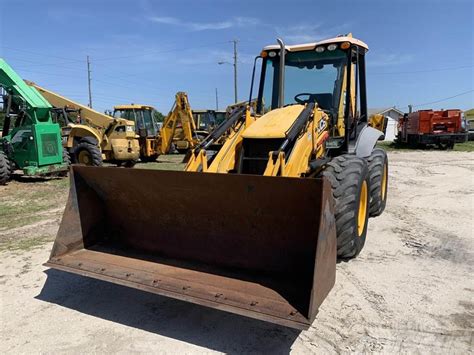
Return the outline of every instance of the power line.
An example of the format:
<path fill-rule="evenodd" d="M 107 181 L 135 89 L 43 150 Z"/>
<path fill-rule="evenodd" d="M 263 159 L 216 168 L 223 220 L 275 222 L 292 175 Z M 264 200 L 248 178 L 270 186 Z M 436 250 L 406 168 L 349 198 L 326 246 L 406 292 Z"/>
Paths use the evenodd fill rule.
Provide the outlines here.
<path fill-rule="evenodd" d="M 465 91 L 458 94 L 440 99 L 434 101 L 422 103 L 414 105 L 410 105 L 413 107 L 418 107 L 422 106 L 429 105 L 445 101 L 461 96 L 465 95 L 469 93 L 474 92 L 474 89 L 470 89 L 472 90 Z M 399 109 L 402 110 L 408 108 L 408 106 L 405 106 L 401 108 Z"/>
<path fill-rule="evenodd" d="M 38 63 L 38 61 L 34 61 L 28 60 L 21 58 L 15 57 L 17 56 L 12 57 L 11 55 L 6 55 L 5 57 L 12 61 L 18 61 L 28 63 L 28 67 L 50 66 L 59 67 L 71 70 L 80 70 L 77 68 L 73 68 L 64 66 L 64 64 L 72 64 L 77 62 L 72 62 L 52 63 Z"/>
<path fill-rule="evenodd" d="M 466 91 L 452 96 L 441 99 L 440 99 L 433 101 L 420 104 L 414 105 L 413 106 L 413 107 L 417 107 L 426 105 L 433 104 L 449 100 L 453 98 L 454 98 L 465 95 L 474 91 L 473 89 Z"/>
<path fill-rule="evenodd" d="M 132 55 L 122 56 L 106 57 L 94 59 L 94 62 L 110 61 L 112 60 L 134 58 L 139 57 L 143 57 L 152 54 L 159 54 L 179 51 L 183 51 L 202 48 L 209 47 L 221 44 L 228 43 L 228 41 L 221 41 L 190 47 L 177 47 L 164 50 L 142 51 L 136 54 Z M 0 47 L 10 50 L 20 52 L 28 53 L 33 54 L 38 56 L 54 58 L 71 61 L 72 62 L 83 63 L 81 60 L 51 55 L 33 51 L 14 48 L 2 45 Z"/>
<path fill-rule="evenodd" d="M 148 52 L 142 52 L 138 54 L 125 56 L 118 56 L 102 58 L 95 59 L 95 61 L 107 61 L 121 59 L 125 59 L 146 56 L 152 54 L 160 54 L 172 52 L 189 50 L 196 49 L 213 46 L 218 44 L 229 43 L 226 41 L 222 42 L 217 42 L 191 47 L 181 47 L 165 50 L 156 50 Z"/>
<path fill-rule="evenodd" d="M 64 78 L 68 78 L 79 79 L 80 77 L 78 76 L 74 76 L 61 74 L 48 72 L 34 71 L 33 69 L 33 71 L 26 69 L 16 68 L 14 68 L 19 70 L 17 71 L 25 72 L 29 72 L 29 73 L 45 75 L 50 76 L 56 76 Z M 83 76 L 81 76 L 82 79 Z"/>
<path fill-rule="evenodd" d="M 49 57 L 54 58 L 71 61 L 77 62 L 81 62 L 82 64 L 82 61 L 80 60 L 69 58 L 62 57 L 53 55 L 50 55 L 33 51 L 21 49 L 18 49 L 2 45 L 0 45 L 0 47 L 10 50 L 14 51 L 27 53 L 44 57 Z"/>
<path fill-rule="evenodd" d="M 446 71 L 463 69 L 470 68 L 474 67 L 474 65 L 470 64 L 472 65 L 468 65 L 456 67 L 443 68 L 433 69 L 422 70 L 412 71 L 390 72 L 383 72 L 367 73 L 370 75 L 386 75 L 407 74 L 424 73 L 435 72 Z"/>

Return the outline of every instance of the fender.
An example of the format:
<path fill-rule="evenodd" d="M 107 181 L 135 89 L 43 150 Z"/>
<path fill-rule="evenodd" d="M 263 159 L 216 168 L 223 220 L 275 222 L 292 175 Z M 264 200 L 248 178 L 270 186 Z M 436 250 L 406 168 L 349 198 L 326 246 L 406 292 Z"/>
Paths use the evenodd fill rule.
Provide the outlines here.
<path fill-rule="evenodd" d="M 97 145 L 102 141 L 98 131 L 88 126 L 84 125 L 80 125 L 73 124 L 69 133 L 68 138 L 67 144 L 67 148 L 72 148 L 74 145 L 74 141 L 76 137 L 80 140 L 86 140 L 92 144 Z"/>
<path fill-rule="evenodd" d="M 358 136 L 355 146 L 355 152 L 356 156 L 362 158 L 366 158 L 370 156 L 376 144 L 379 139 L 379 137 L 383 136 L 383 132 L 380 131 L 374 128 L 369 126 L 365 126 L 361 131 Z"/>

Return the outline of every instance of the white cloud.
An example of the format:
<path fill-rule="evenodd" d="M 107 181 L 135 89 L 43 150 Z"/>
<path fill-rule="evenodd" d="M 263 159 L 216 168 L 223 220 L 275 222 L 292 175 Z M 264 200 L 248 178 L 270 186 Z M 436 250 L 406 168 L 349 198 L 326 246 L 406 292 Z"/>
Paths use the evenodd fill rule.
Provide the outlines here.
<path fill-rule="evenodd" d="M 150 20 L 157 23 L 182 27 L 192 31 L 216 30 L 220 30 L 235 27 L 254 26 L 260 23 L 259 19 L 248 17 L 236 17 L 228 20 L 215 22 L 190 22 L 184 21 L 175 17 L 155 17 L 150 17 Z"/>

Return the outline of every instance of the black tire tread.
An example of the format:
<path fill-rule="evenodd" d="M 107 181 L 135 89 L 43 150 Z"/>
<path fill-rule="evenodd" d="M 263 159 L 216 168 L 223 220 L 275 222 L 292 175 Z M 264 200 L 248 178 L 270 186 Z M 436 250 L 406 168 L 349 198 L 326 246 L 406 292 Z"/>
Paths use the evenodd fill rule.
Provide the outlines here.
<path fill-rule="evenodd" d="M 138 160 L 127 160 L 129 161 L 124 161 L 122 165 L 123 167 L 128 168 L 132 168 L 137 164 Z"/>
<path fill-rule="evenodd" d="M 369 217 L 376 217 L 382 214 L 382 213 L 385 208 L 385 203 L 381 199 L 381 190 L 382 186 L 381 181 L 385 162 L 387 158 L 386 152 L 382 149 L 376 147 L 372 152 L 370 156 L 367 160 L 368 164 L 370 184 L 370 190 L 369 194 L 370 198 L 369 207 Z"/>
<path fill-rule="evenodd" d="M 11 178 L 12 169 L 11 168 L 11 164 L 9 159 L 3 151 L 0 151 L 0 185 L 6 185 L 7 183 Z"/>
<path fill-rule="evenodd" d="M 74 149 L 74 154 L 75 162 L 79 163 L 77 159 L 78 155 L 78 153 L 82 150 L 87 150 L 90 154 L 92 158 L 92 166 L 102 166 L 103 164 L 102 155 L 100 149 L 96 146 L 84 141 L 77 144 L 77 145 Z"/>
<path fill-rule="evenodd" d="M 356 245 L 354 241 L 355 229 L 358 227 L 354 224 L 355 216 L 356 199 L 358 195 L 358 185 L 360 176 L 365 174 L 367 177 L 367 165 L 366 161 L 353 155 L 345 154 L 334 158 L 329 162 L 323 172 L 323 176 L 331 183 L 333 195 L 335 202 L 335 213 L 337 237 L 337 254 L 339 258 L 347 259 L 356 257 L 364 245 L 365 239 L 361 241 L 362 245 Z"/>
<path fill-rule="evenodd" d="M 71 158 L 70 154 L 66 148 L 63 148 L 63 162 L 67 164 L 67 166 L 70 166 L 71 164 Z"/>

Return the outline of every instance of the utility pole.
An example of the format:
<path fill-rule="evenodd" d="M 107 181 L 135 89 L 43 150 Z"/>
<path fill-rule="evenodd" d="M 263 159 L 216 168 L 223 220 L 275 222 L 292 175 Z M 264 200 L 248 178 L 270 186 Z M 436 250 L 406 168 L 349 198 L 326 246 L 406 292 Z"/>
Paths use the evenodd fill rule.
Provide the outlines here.
<path fill-rule="evenodd" d="M 235 103 L 239 102 L 238 101 L 237 86 L 237 42 L 239 42 L 235 39 L 231 42 L 233 42 L 234 54 L 234 58 L 233 56 L 234 62 L 233 64 L 234 68 L 234 95 Z"/>
<path fill-rule="evenodd" d="M 216 106 L 216 111 L 220 110 L 219 109 L 218 98 L 218 92 L 217 88 L 215 88 L 215 92 Z"/>
<path fill-rule="evenodd" d="M 88 105 L 91 109 L 92 107 L 92 102 L 91 85 L 91 76 L 90 63 L 89 56 L 87 56 L 87 62 L 88 80 L 88 87 L 89 103 Z"/>
<path fill-rule="evenodd" d="M 238 98 L 237 85 L 238 87 L 237 78 L 238 74 L 236 73 L 238 72 L 237 65 L 238 59 L 237 50 L 237 46 L 238 40 L 235 39 L 231 41 L 233 44 L 233 52 L 234 50 L 233 59 L 233 63 L 231 63 L 227 61 L 219 61 L 218 64 L 220 65 L 225 64 L 229 64 L 233 65 L 234 69 L 234 102 L 236 103 L 238 102 Z"/>

